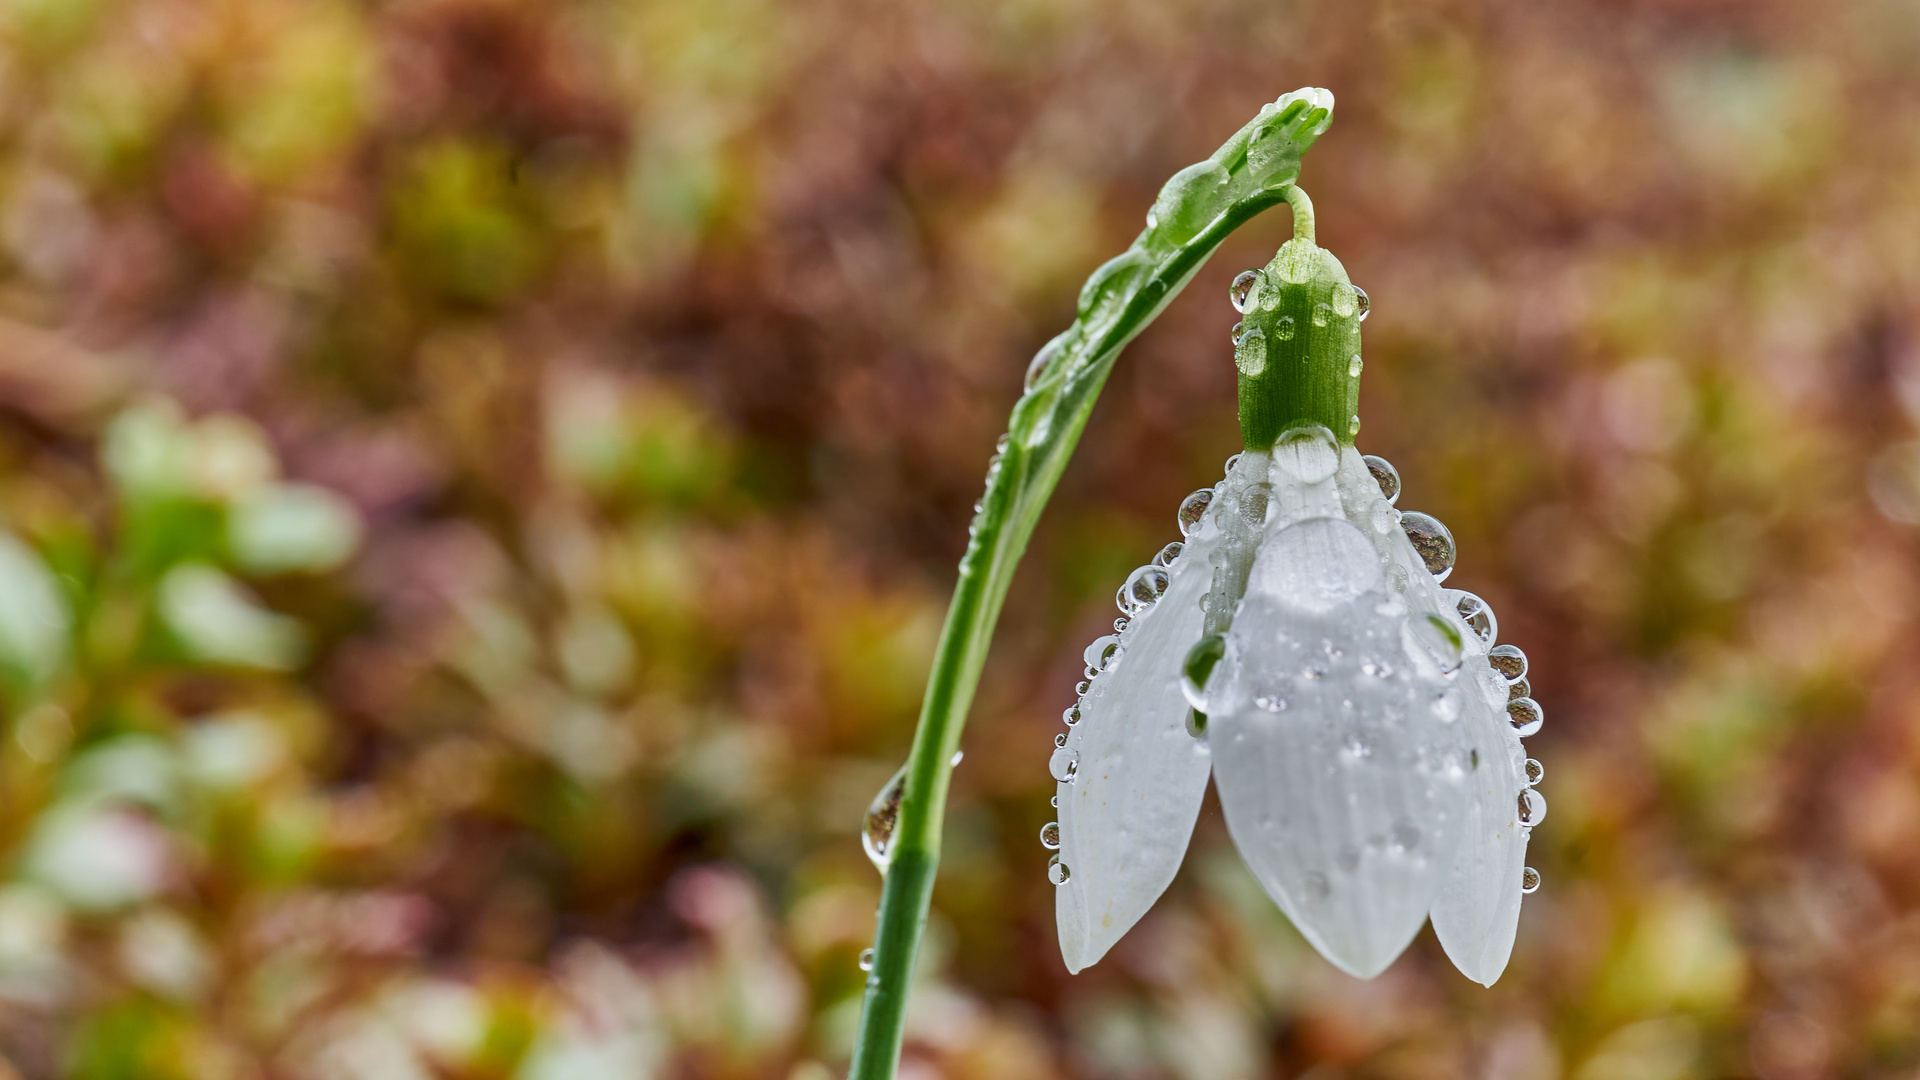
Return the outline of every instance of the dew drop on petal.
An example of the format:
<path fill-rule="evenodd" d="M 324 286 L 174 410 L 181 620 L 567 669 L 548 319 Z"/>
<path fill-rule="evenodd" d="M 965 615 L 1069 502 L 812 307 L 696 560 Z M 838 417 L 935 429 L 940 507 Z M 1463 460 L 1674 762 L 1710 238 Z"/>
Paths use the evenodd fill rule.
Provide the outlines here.
<path fill-rule="evenodd" d="M 1454 540 L 1444 525 L 1432 516 L 1417 512 L 1402 512 L 1400 523 L 1409 540 L 1430 573 L 1438 580 L 1443 580 L 1453 567 L 1456 555 Z"/>
<path fill-rule="evenodd" d="M 1378 485 L 1384 498 L 1390 504 L 1396 501 L 1401 491 L 1401 481 L 1396 469 L 1385 458 L 1375 455 L 1363 455 L 1363 461 Z"/>
<path fill-rule="evenodd" d="M 1075 689 L 1077 698 L 1084 698 L 1091 688 L 1091 680 L 1084 679 L 1077 683 Z"/>
<path fill-rule="evenodd" d="M 1167 544 L 1154 558 L 1152 563 L 1164 567 L 1172 567 L 1184 551 L 1184 545 L 1178 541 Z"/>
<path fill-rule="evenodd" d="M 1509 644 L 1494 646 L 1488 653 L 1488 663 L 1509 682 L 1519 680 L 1527 674 L 1527 659 L 1524 653 L 1516 646 Z"/>
<path fill-rule="evenodd" d="M 1399 515 L 1387 502 L 1376 502 L 1370 516 L 1373 529 L 1383 535 L 1388 533 L 1399 524 Z"/>
<path fill-rule="evenodd" d="M 1544 765 L 1536 759 L 1529 758 L 1525 760 L 1524 770 L 1526 781 L 1529 786 L 1537 786 L 1544 778 Z"/>
<path fill-rule="evenodd" d="M 858 958 L 858 969 L 864 972 L 872 970 L 874 965 L 874 949 L 869 947 L 862 950 Z"/>
<path fill-rule="evenodd" d="M 1068 734 L 1064 733 L 1057 733 L 1054 738 L 1054 744 L 1056 748 L 1065 746 L 1068 740 Z"/>
<path fill-rule="evenodd" d="M 1055 780 L 1061 783 L 1071 783 L 1077 773 L 1078 755 L 1076 751 L 1066 748 L 1060 748 L 1054 752 L 1049 762 L 1049 771 Z"/>
<path fill-rule="evenodd" d="M 1063 722 L 1072 727 L 1081 721 L 1081 711 L 1078 705 L 1068 707 L 1062 715 Z"/>
<path fill-rule="evenodd" d="M 1274 466 L 1302 484 L 1317 484 L 1333 476 L 1339 463 L 1339 445 L 1333 433 L 1323 426 L 1313 425 L 1292 428 L 1283 433 L 1276 442 L 1272 451 Z"/>
<path fill-rule="evenodd" d="M 1115 634 L 1119 634 L 1123 633 L 1131 623 L 1131 619 L 1124 615 L 1115 619 L 1114 624 L 1114 630 Z"/>
<path fill-rule="evenodd" d="M 1517 735 L 1524 738 L 1537 733 L 1544 724 L 1543 710 L 1533 698 L 1523 697 L 1509 701 L 1506 707 L 1511 726 Z"/>
<path fill-rule="evenodd" d="M 1071 876 L 1069 867 L 1056 855 L 1049 860 L 1047 873 L 1049 881 L 1056 885 L 1064 884 Z"/>
<path fill-rule="evenodd" d="M 1490 606 L 1483 599 L 1472 593 L 1455 590 L 1449 593 L 1457 611 L 1463 620 L 1483 644 L 1491 643 L 1497 635 L 1497 620 Z"/>
<path fill-rule="evenodd" d="M 1540 888 L 1542 881 L 1541 874 L 1534 868 L 1524 866 L 1521 881 L 1521 893 L 1526 894 L 1532 894 Z"/>
<path fill-rule="evenodd" d="M 1121 647 L 1117 635 L 1108 635 L 1096 639 L 1085 649 L 1084 656 L 1087 666 L 1097 672 L 1105 670 L 1120 655 Z"/>
<path fill-rule="evenodd" d="M 1214 496 L 1214 490 L 1210 488 L 1203 488 L 1192 493 L 1183 500 L 1178 513 L 1178 525 L 1183 536 L 1189 536 L 1193 529 L 1199 525 Z"/>
<path fill-rule="evenodd" d="M 1370 311 L 1370 300 L 1365 290 L 1355 284 L 1352 288 L 1354 295 L 1356 320 L 1363 323 L 1367 318 Z"/>
<path fill-rule="evenodd" d="M 1543 821 L 1547 811 L 1546 799 L 1533 787 L 1526 787 L 1519 793 L 1517 807 L 1519 824 L 1524 828 L 1533 828 Z"/>
<path fill-rule="evenodd" d="M 1265 275 L 1261 269 L 1251 269 L 1242 272 L 1234 280 L 1230 289 L 1230 299 L 1235 310 L 1244 314 L 1257 304 L 1261 287 L 1264 283 Z"/>
<path fill-rule="evenodd" d="M 890 863 L 889 846 L 897 821 L 904 788 L 906 769 L 904 764 L 881 788 L 870 803 L 863 818 L 862 841 L 866 856 L 884 876 Z"/>
<path fill-rule="evenodd" d="M 1149 564 L 1138 568 L 1131 574 L 1125 587 L 1128 597 L 1140 608 L 1148 607 L 1157 602 L 1166 592 L 1170 579 L 1168 571 L 1165 567 Z"/>
<path fill-rule="evenodd" d="M 1410 655 L 1417 659 L 1423 654 L 1438 666 L 1442 673 L 1450 673 L 1457 670 L 1463 661 L 1464 641 L 1454 623 L 1436 615 L 1421 615 L 1407 620 L 1405 624 L 1408 641 L 1406 646 Z"/>
<path fill-rule="evenodd" d="M 1040 829 L 1039 837 L 1042 847 L 1050 851 L 1057 851 L 1061 845 L 1061 831 L 1058 822 L 1049 822 Z"/>
<path fill-rule="evenodd" d="M 1271 486 L 1266 484 L 1253 484 L 1241 493 L 1238 509 L 1241 516 L 1248 524 L 1259 526 L 1265 523 L 1270 504 Z"/>
<path fill-rule="evenodd" d="M 1296 325 L 1293 316 L 1282 316 L 1274 323 L 1274 339 L 1278 341 L 1291 341 L 1296 334 Z"/>
<path fill-rule="evenodd" d="M 1529 680 L 1522 678 L 1510 683 L 1508 696 L 1509 700 L 1530 696 L 1531 690 Z"/>

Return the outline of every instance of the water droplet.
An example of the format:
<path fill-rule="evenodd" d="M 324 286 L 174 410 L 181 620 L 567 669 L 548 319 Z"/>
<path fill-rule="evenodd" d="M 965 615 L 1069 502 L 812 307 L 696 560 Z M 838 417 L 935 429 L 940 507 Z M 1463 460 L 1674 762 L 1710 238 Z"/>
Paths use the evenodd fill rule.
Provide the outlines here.
<path fill-rule="evenodd" d="M 1244 375 L 1251 377 L 1257 376 L 1264 372 L 1267 362 L 1267 344 L 1264 331 L 1257 326 L 1249 328 L 1235 338 L 1235 364 Z"/>
<path fill-rule="evenodd" d="M 1362 425 L 1361 419 L 1356 413 L 1350 417 L 1348 428 L 1348 433 L 1350 438 L 1358 435 Z"/>
<path fill-rule="evenodd" d="M 1336 285 L 1331 300 L 1331 306 L 1334 314 L 1342 318 L 1353 316 L 1357 306 L 1355 291 L 1350 285 Z"/>
<path fill-rule="evenodd" d="M 873 970 L 875 953 L 873 948 L 869 947 L 862 950 L 858 957 L 858 966 L 860 971 L 867 972 Z"/>
<path fill-rule="evenodd" d="M 1376 502 L 1370 516 L 1372 529 L 1383 535 L 1390 533 L 1399 523 L 1399 516 L 1390 505 L 1384 502 Z"/>
<path fill-rule="evenodd" d="M 1205 686 L 1218 663 L 1225 655 L 1225 636 L 1219 633 L 1212 633 L 1205 636 L 1191 647 L 1183 660 L 1180 673 L 1180 688 L 1189 705 L 1201 714 L 1210 710 L 1204 691 Z"/>
<path fill-rule="evenodd" d="M 1281 316 L 1274 324 L 1274 339 L 1278 341 L 1291 341 L 1296 334 L 1296 324 L 1293 316 Z"/>
<path fill-rule="evenodd" d="M 1039 837 L 1042 847 L 1050 851 L 1057 851 L 1061 845 L 1061 831 L 1058 822 L 1049 822 L 1040 829 Z"/>
<path fill-rule="evenodd" d="M 950 759 L 949 763 L 950 767 L 956 767 L 961 763 L 966 753 L 962 750 L 956 750 Z"/>
<path fill-rule="evenodd" d="M 1054 360 L 1064 353 L 1068 334 L 1063 333 L 1051 340 L 1038 351 L 1031 361 L 1025 376 L 1025 388 L 1030 391 L 1041 382 Z"/>
<path fill-rule="evenodd" d="M 1256 526 L 1263 525 L 1266 519 L 1270 502 L 1271 486 L 1266 484 L 1255 484 L 1246 489 L 1241 496 L 1238 510 L 1243 519 L 1248 523 Z"/>
<path fill-rule="evenodd" d="M 1057 886 L 1063 884 L 1070 879 L 1070 868 L 1056 855 L 1049 860 L 1047 872 L 1049 881 Z"/>
<path fill-rule="evenodd" d="M 1063 711 L 1062 718 L 1065 724 L 1070 727 L 1079 723 L 1082 717 L 1081 711 L 1078 705 L 1074 705 L 1069 707 Z"/>
<path fill-rule="evenodd" d="M 1214 490 L 1210 488 L 1202 488 L 1192 493 L 1184 499 L 1179 509 L 1177 517 L 1179 528 L 1183 536 L 1190 536 L 1192 532 L 1200 523 L 1214 496 Z"/>
<path fill-rule="evenodd" d="M 1540 888 L 1542 881 L 1540 873 L 1532 867 L 1524 867 L 1521 882 L 1521 890 L 1523 894 L 1532 894 Z"/>
<path fill-rule="evenodd" d="M 1117 635 L 1108 635 L 1096 639 L 1085 648 L 1083 656 L 1088 667 L 1096 671 L 1104 671 L 1120 654 L 1121 648 Z"/>
<path fill-rule="evenodd" d="M 1508 702 L 1506 707 L 1514 732 L 1521 737 L 1528 737 L 1538 732 L 1544 724 L 1544 712 L 1533 698 L 1523 697 Z"/>
<path fill-rule="evenodd" d="M 1055 751 L 1049 760 L 1049 771 L 1056 781 L 1063 783 L 1071 783 L 1077 773 L 1078 755 L 1076 750 L 1061 748 Z"/>
<path fill-rule="evenodd" d="M 1092 685 L 1091 680 L 1084 679 L 1077 683 L 1075 689 L 1077 698 L 1084 698 L 1090 691 Z"/>
<path fill-rule="evenodd" d="M 1259 293 L 1265 281 L 1265 274 L 1259 269 L 1252 269 L 1241 272 L 1234 280 L 1230 289 L 1230 299 L 1235 310 L 1243 314 L 1248 312 L 1259 301 Z"/>
<path fill-rule="evenodd" d="M 1509 700 L 1522 697 L 1529 697 L 1531 693 L 1530 683 L 1524 677 L 1509 684 Z"/>
<path fill-rule="evenodd" d="M 1231 475 L 1235 467 L 1244 455 L 1240 452 L 1235 452 L 1225 461 L 1223 470 L 1225 475 Z"/>
<path fill-rule="evenodd" d="M 1315 304 L 1312 310 L 1311 318 L 1315 326 L 1323 327 L 1327 326 L 1332 316 L 1332 310 L 1329 304 L 1321 302 Z"/>
<path fill-rule="evenodd" d="M 1057 809 L 1059 805 L 1059 799 L 1057 794 L 1050 797 L 1050 807 Z"/>
<path fill-rule="evenodd" d="M 1002 433 L 996 442 L 995 447 L 995 455 L 1004 454 L 1010 444 L 1010 434 Z"/>
<path fill-rule="evenodd" d="M 1415 512 L 1402 512 L 1400 523 L 1412 545 L 1436 581 L 1443 580 L 1453 567 L 1456 555 L 1455 545 L 1451 534 L 1441 522 L 1427 514 Z"/>
<path fill-rule="evenodd" d="M 1475 594 L 1458 590 L 1449 590 L 1447 594 L 1453 600 L 1456 611 L 1483 644 L 1490 644 L 1497 635 L 1497 620 L 1490 606 Z"/>
<path fill-rule="evenodd" d="M 1313 425 L 1292 428 L 1283 433 L 1276 442 L 1272 453 L 1275 466 L 1301 483 L 1314 485 L 1332 477 L 1337 469 L 1339 460 L 1339 447 L 1333 433 L 1324 427 Z"/>
<path fill-rule="evenodd" d="M 1457 720 L 1462 713 L 1463 699 L 1458 687 L 1447 687 L 1434 695 L 1430 704 L 1431 709 L 1435 716 L 1444 723 L 1451 723 Z"/>
<path fill-rule="evenodd" d="M 1534 788 L 1528 787 L 1519 792 L 1517 807 L 1519 824 L 1524 828 L 1533 828 L 1543 821 L 1547 811 L 1547 806 L 1545 798 Z"/>
<path fill-rule="evenodd" d="M 1361 669 L 1363 673 L 1376 678 L 1385 679 L 1391 678 L 1394 673 L 1392 667 L 1383 661 L 1370 659 L 1362 664 Z"/>
<path fill-rule="evenodd" d="M 863 819 L 862 844 L 869 860 L 884 876 L 890 863 L 889 846 L 897 821 L 904 788 L 906 769 L 904 764 L 881 788 L 869 805 Z"/>
<path fill-rule="evenodd" d="M 1362 357 L 1358 354 L 1354 354 L 1351 358 L 1348 367 L 1348 373 L 1349 377 L 1357 378 L 1361 374 L 1364 364 Z"/>
<path fill-rule="evenodd" d="M 1544 778 L 1544 765 L 1536 759 L 1529 758 L 1525 760 L 1524 769 L 1526 781 L 1529 786 L 1537 786 Z"/>
<path fill-rule="evenodd" d="M 1407 569 L 1397 561 L 1388 566 L 1386 575 L 1389 585 L 1396 592 L 1404 592 L 1410 583 L 1410 575 Z"/>
<path fill-rule="evenodd" d="M 1056 748 L 1066 746 L 1068 739 L 1068 734 L 1064 733 L 1057 733 L 1054 738 L 1054 744 Z"/>
<path fill-rule="evenodd" d="M 1443 674 L 1456 671 L 1463 661 L 1464 640 L 1453 622 L 1436 615 L 1427 614 L 1408 619 L 1405 625 L 1409 641 L 1405 643 L 1410 656 L 1417 660 L 1423 654 L 1435 663 Z"/>
<path fill-rule="evenodd" d="M 1490 650 L 1487 657 L 1490 665 L 1506 679 L 1510 681 L 1521 679 L 1527 672 L 1527 659 L 1522 650 L 1510 643 L 1496 646 Z"/>
<path fill-rule="evenodd" d="M 1396 469 L 1384 458 L 1374 455 L 1364 455 L 1363 460 L 1379 487 L 1383 496 L 1389 504 L 1396 502 L 1401 490 L 1401 481 Z"/>
<path fill-rule="evenodd" d="M 1254 697 L 1253 702 L 1256 707 L 1264 711 L 1277 713 L 1286 709 L 1289 704 L 1289 699 L 1283 696 L 1268 694 L 1261 694 Z"/>
<path fill-rule="evenodd" d="M 1158 601 L 1165 593 L 1170 581 L 1169 573 L 1165 567 L 1149 564 L 1138 568 L 1130 575 L 1125 588 L 1127 596 L 1133 603 L 1135 612 L 1145 609 Z"/>
<path fill-rule="evenodd" d="M 1182 554 L 1185 546 L 1180 542 L 1170 542 L 1153 558 L 1153 564 L 1171 568 Z"/>
<path fill-rule="evenodd" d="M 1243 320 L 1235 323 L 1230 329 L 1230 339 L 1232 344 L 1237 348 L 1241 343 L 1248 328 L 1246 322 Z"/>
<path fill-rule="evenodd" d="M 1356 285 L 1352 287 L 1354 296 L 1357 321 L 1364 322 L 1367 318 L 1370 311 L 1370 300 L 1365 290 Z"/>

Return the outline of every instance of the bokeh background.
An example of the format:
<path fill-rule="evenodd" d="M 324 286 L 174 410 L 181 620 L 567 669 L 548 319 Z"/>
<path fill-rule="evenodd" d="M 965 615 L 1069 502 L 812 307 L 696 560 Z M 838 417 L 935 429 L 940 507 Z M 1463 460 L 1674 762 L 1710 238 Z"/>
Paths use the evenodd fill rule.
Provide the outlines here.
<path fill-rule="evenodd" d="M 1458 977 L 1428 934 L 1373 983 L 1341 976 L 1306 948 L 1242 868 L 1210 803 L 1180 879 L 1113 956 L 1075 978 L 1059 962 L 1044 870 L 1050 740 L 1123 575 L 1175 536 L 1174 508 L 1236 449 L 1227 283 L 1287 236 L 1284 212 L 1244 229 L 1122 359 L 1017 579 L 966 738 L 903 1072 L 912 1079 L 1453 1077 L 1594 1080 L 1920 1076 L 1920 448 L 1920 10 L 1906 0 L 1446 0 L 980 0 L 4 0 L 0 36 L 0 1078 L 190 1080 L 828 1080 L 844 1069 L 880 883 L 856 839 L 865 803 L 903 758 L 972 502 L 1031 353 L 1070 319 L 1080 279 L 1131 240 L 1158 185 L 1290 88 L 1331 87 L 1339 108 L 1303 171 L 1327 244 L 1372 296 L 1360 444 L 1398 464 L 1408 506 L 1437 514 L 1460 540 L 1454 584 L 1485 596 L 1532 660 L 1550 812 L 1530 850 L 1546 886 L 1527 901 L 1511 968 L 1491 991 Z"/>

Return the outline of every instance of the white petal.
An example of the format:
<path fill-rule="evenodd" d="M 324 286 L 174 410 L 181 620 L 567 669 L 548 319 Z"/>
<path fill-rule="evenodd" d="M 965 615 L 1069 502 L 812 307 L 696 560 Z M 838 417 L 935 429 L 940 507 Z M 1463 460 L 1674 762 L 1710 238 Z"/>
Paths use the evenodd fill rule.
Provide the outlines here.
<path fill-rule="evenodd" d="M 1218 787 L 1231 834 L 1256 876 L 1307 939 L 1337 967 L 1370 978 L 1393 960 L 1418 932 L 1456 848 L 1467 796 L 1470 745 L 1459 728 L 1459 689 L 1434 666 L 1410 654 L 1404 628 L 1415 609 L 1387 583 L 1376 543 L 1342 516 L 1275 522 L 1254 563 L 1248 593 L 1232 624 L 1210 725 Z M 1275 469 L 1275 504 L 1310 512 L 1333 480 L 1304 485 Z"/>
<path fill-rule="evenodd" d="M 1461 681 L 1471 678 L 1478 689 L 1462 722 L 1471 725 L 1477 752 L 1477 766 L 1470 775 L 1472 790 L 1459 849 L 1434 902 L 1430 916 L 1437 936 L 1448 957 L 1470 979 L 1490 987 L 1506 967 L 1513 945 L 1522 901 L 1521 883 L 1528 837 L 1517 818 L 1518 797 L 1523 789 L 1525 752 L 1505 715 L 1506 684 L 1479 655 L 1463 664 Z M 1497 704 L 1482 684 L 1487 673 L 1498 686 Z"/>
<path fill-rule="evenodd" d="M 1076 769 L 1071 781 L 1057 784 L 1060 860 L 1068 875 L 1056 888 L 1056 920 L 1063 960 L 1072 973 L 1096 963 L 1148 910 L 1172 880 L 1184 856 L 1211 770 L 1207 743 L 1187 731 L 1188 705 L 1180 688 L 1180 672 L 1188 651 L 1202 637 L 1206 615 L 1202 607 L 1218 575 L 1216 565 L 1230 559 L 1230 548 L 1244 548 L 1250 563 L 1252 544 L 1232 545 L 1230 535 L 1250 477 L 1265 479 L 1264 455 L 1236 466 L 1171 568 L 1167 591 L 1153 606 L 1134 615 L 1120 638 L 1122 650 L 1109 669 L 1098 675 L 1080 704 L 1081 720 L 1070 731 L 1063 753 Z"/>

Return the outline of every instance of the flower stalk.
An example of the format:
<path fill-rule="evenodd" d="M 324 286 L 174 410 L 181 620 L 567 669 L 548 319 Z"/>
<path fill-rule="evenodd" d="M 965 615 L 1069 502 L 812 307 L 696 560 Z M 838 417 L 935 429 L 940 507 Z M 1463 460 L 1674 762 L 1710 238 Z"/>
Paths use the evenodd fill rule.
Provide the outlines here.
<path fill-rule="evenodd" d="M 1307 87 L 1269 104 L 1208 159 L 1182 170 L 1168 181 L 1148 214 L 1146 227 L 1127 251 L 1097 269 L 1082 290 L 1075 322 L 1037 354 L 989 474 L 933 661 L 891 836 L 873 955 L 849 1080 L 892 1080 L 900 1055 L 913 967 L 930 906 L 952 764 L 999 613 L 1020 556 L 1075 446 L 1118 354 L 1190 280 L 1224 239 L 1247 220 L 1285 200 L 1295 205 L 1295 237 L 1273 264 L 1283 275 L 1299 264 L 1308 276 L 1280 291 L 1292 311 L 1300 304 L 1331 303 L 1346 274 L 1331 257 L 1314 258 L 1311 206 L 1294 186 L 1303 153 L 1329 125 L 1333 100 L 1325 90 Z M 1351 400 L 1331 385 L 1298 392 L 1288 389 L 1285 364 L 1277 364 L 1269 385 L 1273 416 L 1311 408 L 1317 417 L 1338 402 L 1350 412 Z M 1280 264 L 1290 248 L 1295 262 Z"/>

